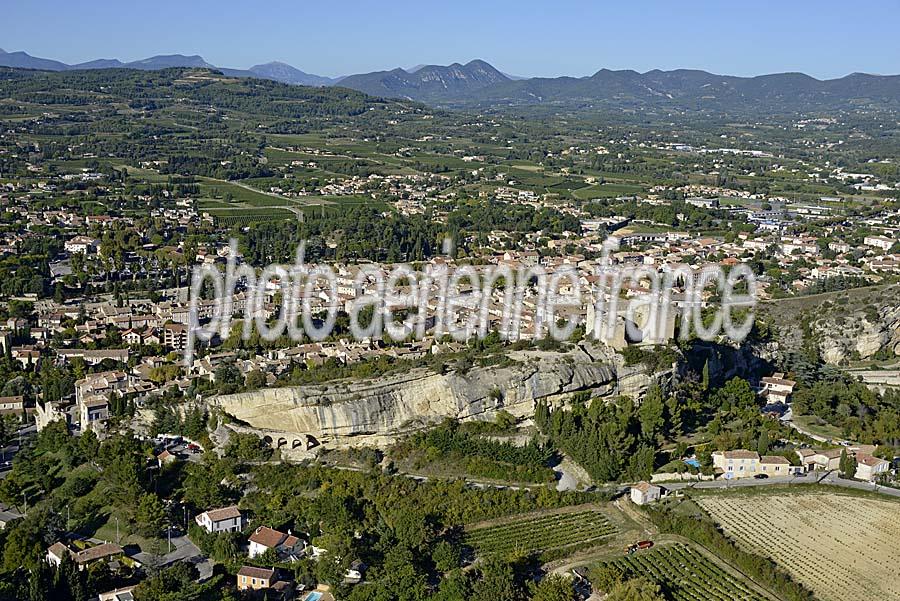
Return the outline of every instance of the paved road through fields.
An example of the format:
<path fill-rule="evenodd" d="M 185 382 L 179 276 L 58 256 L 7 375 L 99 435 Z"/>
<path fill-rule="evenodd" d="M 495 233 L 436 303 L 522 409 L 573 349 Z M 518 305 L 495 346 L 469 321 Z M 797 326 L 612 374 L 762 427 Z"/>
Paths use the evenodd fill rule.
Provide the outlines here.
<path fill-rule="evenodd" d="M 787 476 L 771 477 L 767 479 L 743 478 L 742 479 L 705 481 L 699 482 L 674 482 L 670 483 L 660 482 L 659 485 L 669 490 L 679 490 L 688 488 L 701 489 L 725 489 L 794 484 L 822 484 L 868 491 L 900 498 L 900 489 L 892 488 L 859 481 L 842 479 L 838 477 L 837 473 L 832 471 L 821 475 L 809 474 L 804 477 Z"/>

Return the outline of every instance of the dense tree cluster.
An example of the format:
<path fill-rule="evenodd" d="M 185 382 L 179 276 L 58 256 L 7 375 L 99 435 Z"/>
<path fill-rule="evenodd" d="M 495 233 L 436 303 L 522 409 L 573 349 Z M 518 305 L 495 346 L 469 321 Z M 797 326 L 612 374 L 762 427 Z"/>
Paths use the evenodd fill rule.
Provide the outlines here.
<path fill-rule="evenodd" d="M 647 479 L 653 470 L 656 451 L 656 437 L 661 431 L 663 423 L 663 406 L 660 395 L 656 394 L 654 399 L 637 406 L 629 397 L 621 397 L 612 402 L 599 398 L 587 405 L 577 402 L 571 410 L 553 409 L 541 402 L 536 409 L 535 422 L 541 430 L 547 434 L 556 446 L 585 468 L 594 480 L 601 482 L 621 479 L 636 480 Z"/>
<path fill-rule="evenodd" d="M 533 440 L 521 446 L 484 437 L 469 431 L 454 420 L 447 420 L 437 427 L 414 434 L 392 451 L 392 457 L 399 458 L 415 450 L 424 452 L 424 461 L 438 461 L 464 464 L 465 472 L 477 477 L 493 478 L 506 481 L 546 482 L 553 480 L 554 474 L 548 467 L 556 455 L 552 448 Z"/>
<path fill-rule="evenodd" d="M 839 377 L 826 379 L 798 388 L 793 397 L 793 409 L 796 415 L 815 415 L 829 424 L 841 429 L 845 438 L 866 443 L 895 446 L 900 445 L 900 393 L 894 390 L 888 390 L 883 394 L 871 390 L 865 384 Z"/>
<path fill-rule="evenodd" d="M 366 259 L 377 261 L 419 261 L 427 258 L 439 250 L 439 227 L 420 215 L 384 215 L 376 207 L 369 205 L 357 205 L 348 208 L 316 215 L 311 212 L 302 222 L 262 224 L 250 229 L 244 236 L 246 249 L 245 256 L 253 265 L 264 265 L 275 261 L 293 262 L 300 241 L 307 241 L 306 253 L 307 261 Z"/>
<path fill-rule="evenodd" d="M 480 232 L 500 231 L 515 232 L 533 232 L 542 231 L 548 233 L 581 232 L 580 221 L 572 216 L 547 207 L 537 210 L 529 206 L 512 204 L 496 201 L 488 203 L 480 202 L 471 202 L 455 207 L 448 215 L 448 227 L 451 231 Z"/>
<path fill-rule="evenodd" d="M 338 585 L 341 597 L 355 601 L 366 599 L 436 599 L 523 600 L 533 593 L 524 577 L 529 558 L 489 558 L 472 571 L 462 571 L 463 560 L 473 552 L 463 544 L 460 525 L 530 510 L 580 503 L 597 496 L 572 493 L 558 493 L 548 488 L 529 490 L 471 489 L 461 481 L 417 482 L 409 478 L 374 472 L 359 472 L 283 465 L 258 465 L 252 469 L 253 480 L 260 488 L 245 497 L 241 504 L 255 515 L 259 522 L 310 533 L 314 544 L 329 549 L 330 560 L 322 559 L 315 566 L 317 580 Z M 341 588 L 344 569 L 357 558 L 369 566 L 365 584 L 346 591 Z"/>
<path fill-rule="evenodd" d="M 65 563 L 57 570 L 42 562 L 50 545 L 64 539 L 67 532 L 96 528 L 99 520 L 106 520 L 113 514 L 121 520 L 122 529 L 159 537 L 164 515 L 161 499 L 153 492 L 153 480 L 146 469 L 149 450 L 131 436 L 112 436 L 101 444 L 90 430 L 77 438 L 71 436 L 63 422 L 53 422 L 41 431 L 33 445 L 24 447 L 17 455 L 13 468 L 0 485 L 0 500 L 11 506 L 32 508 L 24 518 L 11 522 L 0 534 L 3 561 L 0 567 L 0 599 L 84 599 L 125 582 L 130 576 L 127 570 L 115 578 L 104 566 L 97 566 L 76 577 Z M 45 573 L 42 577 L 25 577 L 28 571 Z M 38 587 L 37 592 L 30 592 L 30 587 Z"/>

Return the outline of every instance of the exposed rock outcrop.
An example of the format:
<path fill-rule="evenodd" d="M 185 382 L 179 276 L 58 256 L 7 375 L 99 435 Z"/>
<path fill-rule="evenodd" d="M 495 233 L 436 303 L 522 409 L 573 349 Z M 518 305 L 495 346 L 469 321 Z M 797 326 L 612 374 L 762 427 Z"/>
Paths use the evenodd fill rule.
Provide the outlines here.
<path fill-rule="evenodd" d="M 774 369 L 772 362 L 779 350 L 774 343 L 757 343 L 745 342 L 741 344 L 695 341 L 690 351 L 679 364 L 679 377 L 687 377 L 689 372 L 693 372 L 693 377 L 700 377 L 706 366 L 712 383 L 723 383 L 732 378 L 739 377 L 749 380 L 753 384 L 757 384 L 760 377 L 770 374 Z"/>
<path fill-rule="evenodd" d="M 838 323 L 836 319 L 821 319 L 813 322 L 812 327 L 819 341 L 819 347 L 822 358 L 827 363 L 838 365 L 847 360 L 856 359 L 870 359 L 886 348 L 889 355 L 900 355 L 900 303 L 892 307 L 882 306 L 861 314 L 850 313 L 850 318 Z"/>
<path fill-rule="evenodd" d="M 780 353 L 801 348 L 806 344 L 814 343 L 824 363 L 841 366 L 849 361 L 870 359 L 879 356 L 886 358 L 900 355 L 900 284 L 889 285 L 843 291 L 813 296 L 775 301 L 763 304 L 763 313 L 777 331 L 776 344 Z"/>
<path fill-rule="evenodd" d="M 575 392 L 587 391 L 596 396 L 617 394 L 617 355 L 602 347 L 581 345 L 565 353 L 555 352 L 523 351 L 511 353 L 512 363 L 498 367 L 475 368 L 464 374 L 454 372 L 440 374 L 421 369 L 368 382 L 339 381 L 331 384 L 267 389 L 212 398 L 210 403 L 250 426 L 263 430 L 309 434 L 332 446 L 352 445 L 355 439 L 366 437 L 390 438 L 436 423 L 448 417 L 464 420 L 492 418 L 502 409 L 518 417 L 532 416 L 537 401 L 562 402 Z"/>

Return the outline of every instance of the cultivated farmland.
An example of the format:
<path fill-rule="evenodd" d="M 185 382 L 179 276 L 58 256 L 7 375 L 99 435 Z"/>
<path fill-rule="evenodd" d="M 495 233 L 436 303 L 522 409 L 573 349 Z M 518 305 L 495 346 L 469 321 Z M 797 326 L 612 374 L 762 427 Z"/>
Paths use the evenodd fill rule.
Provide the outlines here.
<path fill-rule="evenodd" d="M 643 577 L 659 585 L 668 600 L 675 601 L 768 601 L 769 598 L 756 591 L 752 585 L 744 579 L 719 567 L 697 550 L 682 544 L 677 544 L 655 548 L 649 551 L 640 551 L 632 555 L 618 558 L 604 563 L 617 566 L 629 577 Z"/>
<path fill-rule="evenodd" d="M 516 549 L 532 552 L 537 551 L 543 552 L 571 547 L 573 548 L 600 541 L 616 533 L 617 529 L 601 511 L 594 510 L 552 514 L 469 530 L 465 537 L 466 543 L 474 548 L 479 554 L 494 553 L 504 554 Z"/>
<path fill-rule="evenodd" d="M 741 545 L 754 552 L 771 557 L 824 601 L 900 601 L 900 567 L 896 562 L 900 549 L 900 504 L 891 501 L 831 493 L 802 493 L 781 495 L 737 495 L 699 498 L 698 503 Z"/>
<path fill-rule="evenodd" d="M 296 216 L 289 210 L 281 208 L 277 208 L 263 209 L 259 208 L 245 209 L 238 208 L 232 209 L 217 209 L 213 208 L 205 210 L 216 220 L 216 223 L 227 227 L 243 227 L 254 223 L 258 223 L 280 221 L 296 219 Z"/>

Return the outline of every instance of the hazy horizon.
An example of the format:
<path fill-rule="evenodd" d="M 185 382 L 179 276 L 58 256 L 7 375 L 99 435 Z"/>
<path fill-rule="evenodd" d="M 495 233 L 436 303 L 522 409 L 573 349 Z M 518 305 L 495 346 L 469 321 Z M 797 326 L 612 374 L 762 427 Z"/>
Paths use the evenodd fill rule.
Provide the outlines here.
<path fill-rule="evenodd" d="M 742 7 L 703 1 L 684 6 L 656 0 L 639 6 L 600 6 L 583 2 L 562 2 L 550 7 L 536 2 L 456 3 L 452 6 L 422 6 L 405 0 L 377 7 L 355 1 L 324 6 L 277 1 L 264 6 L 227 6 L 213 2 L 178 3 L 162 0 L 154 10 L 102 0 L 86 7 L 53 0 L 40 4 L 11 5 L 5 9 L 9 23 L 17 25 L 5 32 L 0 45 L 6 52 L 24 51 L 31 55 L 72 64 L 105 58 L 131 61 L 164 54 L 199 55 L 215 66 L 243 69 L 273 61 L 284 62 L 306 72 L 330 77 L 430 64 L 464 63 L 479 57 L 506 73 L 523 77 L 588 76 L 603 68 L 646 70 L 699 69 L 722 75 L 750 76 L 798 71 L 820 79 L 831 79 L 857 72 L 886 75 L 898 74 L 900 49 L 893 41 L 896 21 L 872 16 L 890 15 L 895 3 L 877 0 L 850 7 L 835 1 L 783 4 L 765 1 Z"/>

